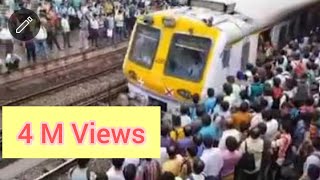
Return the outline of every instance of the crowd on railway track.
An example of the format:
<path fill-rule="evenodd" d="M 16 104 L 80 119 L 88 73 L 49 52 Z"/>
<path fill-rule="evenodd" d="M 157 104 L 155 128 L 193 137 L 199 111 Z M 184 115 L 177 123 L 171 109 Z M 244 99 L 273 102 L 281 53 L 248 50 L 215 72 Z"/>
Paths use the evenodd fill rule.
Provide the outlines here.
<path fill-rule="evenodd" d="M 320 47 L 320 32 L 318 28 L 303 37 L 289 41 L 287 45 L 281 49 L 274 48 L 268 40 L 260 49 L 263 54 L 260 59 L 260 65 L 248 64 L 245 70 L 240 71 L 234 76 L 228 76 L 223 87 L 224 94 L 215 94 L 214 87 L 207 89 L 207 98 L 201 100 L 197 94 L 192 95 L 192 104 L 181 104 L 180 115 L 172 115 L 169 121 L 163 117 L 161 124 L 161 159 L 125 159 L 117 158 L 113 159 L 111 168 L 105 170 L 104 177 L 87 169 L 89 159 L 78 159 L 78 165 L 70 171 L 69 175 L 71 180 L 87 179 L 99 179 L 120 180 L 175 180 L 179 179 L 196 180 L 294 180 L 316 180 L 320 178 L 320 111 L 319 107 Z"/>
<path fill-rule="evenodd" d="M 2 66 L 6 66 L 8 72 L 12 71 L 19 68 L 19 62 L 26 60 L 30 63 L 34 63 L 40 59 L 48 59 L 48 55 L 55 49 L 60 50 L 71 48 L 73 45 L 70 38 L 72 34 L 78 33 L 79 39 L 80 49 L 85 50 L 91 47 L 99 47 L 109 45 L 115 46 L 120 42 L 127 39 L 130 35 L 134 25 L 136 17 L 140 15 L 145 14 L 152 10 L 165 8 L 170 5 L 164 1 L 159 1 L 135 0 L 131 1 L 125 0 L 114 1 L 110 0 L 94 0 L 85 2 L 77 1 L 69 1 L 65 0 L 61 1 L 49 1 L 40 1 L 36 7 L 32 8 L 31 1 L 24 1 L 18 4 L 14 11 L 10 11 L 4 18 L 6 23 L 12 12 L 24 8 L 33 9 L 39 16 L 41 23 L 39 32 L 35 38 L 29 41 L 16 43 L 9 31 L 7 25 L 3 22 L 0 33 L 1 44 L 5 47 L 5 57 L 0 60 L 0 71 Z M 14 46 L 21 45 L 25 48 L 25 55 L 17 58 L 12 58 L 17 56 Z M 63 42 L 59 42 L 58 36 L 62 36 Z"/>

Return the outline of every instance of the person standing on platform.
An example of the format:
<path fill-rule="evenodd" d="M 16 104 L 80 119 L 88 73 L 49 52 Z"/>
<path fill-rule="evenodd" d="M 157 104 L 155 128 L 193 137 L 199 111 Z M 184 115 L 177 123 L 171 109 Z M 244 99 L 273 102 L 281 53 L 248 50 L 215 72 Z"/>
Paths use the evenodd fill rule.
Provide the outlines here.
<path fill-rule="evenodd" d="M 114 45 L 115 44 L 114 37 L 114 30 L 115 24 L 114 15 L 111 13 L 107 15 L 106 23 L 107 29 L 107 35 L 108 43 L 111 42 L 109 43 Z"/>
<path fill-rule="evenodd" d="M 46 28 L 42 25 L 41 25 L 38 33 L 35 38 L 36 47 L 38 55 L 45 57 L 47 60 L 48 58 L 47 45 L 46 41 L 47 37 L 47 33 Z"/>
<path fill-rule="evenodd" d="M 64 48 L 67 48 L 67 44 L 70 49 L 72 47 L 70 43 L 70 25 L 66 14 L 63 14 L 61 21 L 62 30 L 63 32 Z"/>
<path fill-rule="evenodd" d="M 99 29 L 99 25 L 98 18 L 96 14 L 94 14 L 92 19 L 90 21 L 91 35 L 90 33 L 92 46 L 94 46 L 94 44 L 97 48 L 98 47 L 98 43 Z"/>
<path fill-rule="evenodd" d="M 32 57 L 32 60 L 35 64 L 36 60 L 36 46 L 34 40 L 28 40 L 30 41 L 26 41 L 25 44 L 26 51 L 27 55 L 27 60 L 29 64 L 30 62 Z"/>
<path fill-rule="evenodd" d="M 58 49 L 61 50 L 62 50 L 57 40 L 57 28 L 59 20 L 58 19 L 57 15 L 54 11 L 52 6 L 51 6 L 47 14 L 48 24 L 47 29 L 47 33 L 48 37 L 47 38 L 48 44 L 50 49 L 53 50 L 53 44 L 55 44 Z"/>
<path fill-rule="evenodd" d="M 81 46 L 80 48 L 84 50 L 89 48 L 89 44 L 88 40 L 89 34 L 89 22 L 86 14 L 82 15 L 80 24 L 80 28 L 79 37 Z"/>
<path fill-rule="evenodd" d="M 116 42 L 118 43 L 122 41 L 124 37 L 124 15 L 123 8 L 121 8 L 116 12 L 115 17 L 116 33 Z"/>

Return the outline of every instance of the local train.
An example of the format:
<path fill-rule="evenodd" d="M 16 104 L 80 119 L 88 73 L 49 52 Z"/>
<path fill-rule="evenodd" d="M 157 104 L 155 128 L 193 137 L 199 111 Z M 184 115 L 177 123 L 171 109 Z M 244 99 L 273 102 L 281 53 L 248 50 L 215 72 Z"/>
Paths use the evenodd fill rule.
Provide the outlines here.
<path fill-rule="evenodd" d="M 155 12 L 138 18 L 131 37 L 123 66 L 123 70 L 128 82 L 130 96 L 137 96 L 145 98 L 149 102 L 157 102 L 165 111 L 178 109 L 180 104 L 188 102 L 195 93 L 199 94 L 201 98 L 205 97 L 208 88 L 214 88 L 217 93 L 222 91 L 222 86 L 227 76 L 234 75 L 245 68 L 247 63 L 255 63 L 258 55 L 257 50 L 260 44 L 270 41 L 274 46 L 280 47 L 287 43 L 289 39 L 302 36 L 320 24 L 320 0 L 240 0 L 236 1 L 228 0 L 192 0 L 189 6 L 174 8 Z"/>

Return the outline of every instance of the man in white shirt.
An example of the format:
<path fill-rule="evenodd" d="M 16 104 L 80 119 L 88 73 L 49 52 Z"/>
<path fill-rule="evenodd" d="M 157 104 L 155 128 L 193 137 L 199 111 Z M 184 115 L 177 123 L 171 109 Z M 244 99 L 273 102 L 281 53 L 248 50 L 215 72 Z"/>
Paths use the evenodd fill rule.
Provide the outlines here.
<path fill-rule="evenodd" d="M 202 173 L 204 169 L 205 165 L 203 161 L 199 159 L 195 159 L 193 165 L 193 171 L 189 177 L 188 176 L 187 180 L 205 180 L 205 176 Z"/>
<path fill-rule="evenodd" d="M 262 113 L 262 116 L 265 122 L 267 127 L 267 132 L 266 130 L 265 136 L 268 140 L 272 141 L 276 136 L 278 132 L 279 125 L 277 121 L 278 120 L 276 120 L 272 118 L 272 114 L 271 110 L 267 110 Z"/>
<path fill-rule="evenodd" d="M 110 169 L 106 172 L 106 174 L 108 178 L 108 179 L 115 180 L 125 180 L 123 173 L 123 166 L 125 159 L 123 158 L 116 158 L 112 159 L 112 165 Z"/>
<path fill-rule="evenodd" d="M 234 137 L 239 143 L 241 139 L 241 133 L 236 129 L 234 127 L 232 123 L 233 122 L 228 122 L 226 126 L 227 129 L 224 132 L 223 130 L 222 136 L 219 142 L 219 146 L 218 144 L 219 149 L 223 150 L 226 149 L 226 139 L 230 136 Z"/>
<path fill-rule="evenodd" d="M 223 166 L 223 159 L 221 155 L 221 152 L 219 148 L 213 148 L 213 139 L 210 137 L 205 136 L 203 142 L 205 148 L 200 159 L 205 163 L 205 167 L 203 171 L 203 172 L 206 177 L 206 178 L 211 179 L 218 178 L 218 177 Z"/>
<path fill-rule="evenodd" d="M 180 113 L 181 113 L 180 117 L 181 121 L 181 126 L 183 127 L 189 124 L 191 124 L 192 121 L 189 115 L 188 116 L 189 110 L 189 109 L 186 105 L 182 105 L 180 109 Z"/>
<path fill-rule="evenodd" d="M 255 127 L 260 123 L 264 121 L 263 120 L 262 113 L 261 112 L 262 108 L 260 104 L 260 103 L 257 102 L 252 105 L 254 111 L 250 124 L 250 129 L 254 128 Z"/>
<path fill-rule="evenodd" d="M 99 32 L 98 34 L 99 29 L 99 25 L 98 21 L 97 16 L 98 15 L 94 14 L 92 19 L 90 20 L 91 30 L 90 35 L 92 43 L 92 47 L 94 44 L 97 48 L 98 46 L 98 40 Z"/>
<path fill-rule="evenodd" d="M 61 21 L 62 30 L 63 32 L 64 48 L 68 47 L 67 46 L 67 44 L 69 48 L 73 47 L 70 45 L 70 26 L 69 21 L 67 17 L 67 15 L 63 14 Z"/>

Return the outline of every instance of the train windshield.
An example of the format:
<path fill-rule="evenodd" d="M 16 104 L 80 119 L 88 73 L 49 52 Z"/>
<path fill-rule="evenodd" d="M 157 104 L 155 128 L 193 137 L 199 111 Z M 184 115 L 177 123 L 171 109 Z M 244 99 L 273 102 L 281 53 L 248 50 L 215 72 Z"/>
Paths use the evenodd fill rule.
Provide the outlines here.
<path fill-rule="evenodd" d="M 138 23 L 132 44 L 130 55 L 130 60 L 135 62 L 142 66 L 146 67 L 147 68 L 151 68 L 151 67 L 153 63 L 160 37 L 160 30 L 145 25 L 139 24 Z"/>
<path fill-rule="evenodd" d="M 192 81 L 198 81 L 201 79 L 203 72 L 207 59 L 208 53 L 210 49 L 211 45 L 211 40 L 207 38 L 193 36 L 189 35 L 181 34 L 175 34 L 172 40 L 169 53 L 167 60 L 165 71 L 166 74 L 172 76 Z"/>

